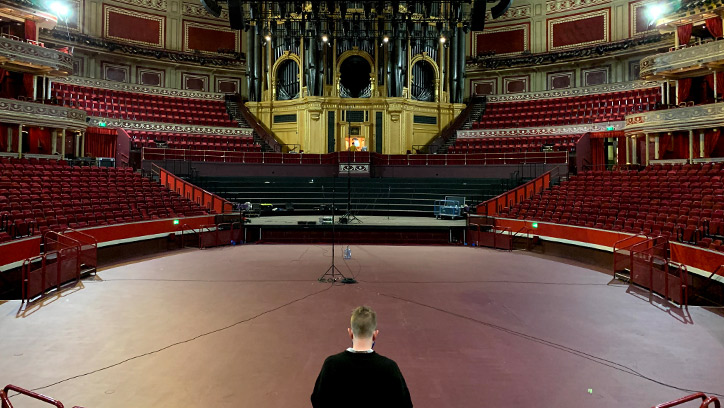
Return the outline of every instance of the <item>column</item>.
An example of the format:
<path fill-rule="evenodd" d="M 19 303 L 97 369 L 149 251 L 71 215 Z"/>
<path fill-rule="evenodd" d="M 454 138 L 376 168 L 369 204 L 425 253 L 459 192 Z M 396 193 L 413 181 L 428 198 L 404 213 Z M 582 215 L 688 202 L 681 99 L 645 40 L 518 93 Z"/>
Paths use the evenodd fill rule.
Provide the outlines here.
<path fill-rule="evenodd" d="M 57 130 L 55 129 L 52 130 L 51 143 L 51 154 L 55 154 L 57 151 Z"/>
<path fill-rule="evenodd" d="M 12 139 L 13 129 L 10 127 L 8 127 L 7 132 L 7 145 L 6 152 L 10 153 L 12 149 Z"/>
<path fill-rule="evenodd" d="M 679 87 L 679 81 L 677 78 L 676 83 L 676 88 L 675 101 L 675 105 L 677 105 L 678 107 L 679 101 L 679 91 L 678 93 Z"/>
<path fill-rule="evenodd" d="M 666 85 L 665 87 L 666 82 L 662 82 L 661 85 L 661 103 L 663 104 L 667 103 L 665 102 L 666 94 Z"/>
<path fill-rule="evenodd" d="M 670 84 L 668 80 L 666 82 L 666 103 L 667 105 L 670 104 Z"/>
<path fill-rule="evenodd" d="M 74 137 L 75 138 L 74 142 L 74 155 L 77 157 L 81 156 L 80 155 L 80 134 L 79 132 L 75 132 Z"/>
<path fill-rule="evenodd" d="M 717 71 L 714 71 L 713 73 L 714 85 L 714 97 L 715 103 L 718 102 L 717 85 Z"/>
<path fill-rule="evenodd" d="M 699 157 L 701 158 L 705 157 L 705 134 L 703 130 L 702 132 L 701 130 L 699 139 L 700 145 Z"/>
<path fill-rule="evenodd" d="M 650 151 L 650 145 L 649 147 L 650 140 L 649 135 L 648 133 L 644 133 L 645 141 L 645 158 L 643 163 L 646 167 L 647 166 L 649 165 Z"/>
<path fill-rule="evenodd" d="M 65 158 L 66 150 L 66 129 L 62 129 L 61 132 L 61 154 L 62 158 Z"/>
<path fill-rule="evenodd" d="M 635 135 L 631 137 L 631 164 L 638 164 L 637 161 L 637 136 Z"/>
<path fill-rule="evenodd" d="M 80 157 L 85 157 L 85 144 L 86 138 L 85 131 L 81 131 L 81 143 Z"/>
<path fill-rule="evenodd" d="M 47 99 L 51 99 L 52 97 L 52 91 L 51 93 L 52 85 L 52 80 L 53 79 L 49 78 L 47 80 L 47 87 L 46 85 L 47 93 Z"/>
<path fill-rule="evenodd" d="M 21 123 L 19 126 L 18 124 L 18 158 L 21 158 L 22 156 L 22 150 L 23 146 L 22 142 L 23 140 L 22 136 L 23 126 Z"/>
<path fill-rule="evenodd" d="M 693 163 L 693 144 L 694 132 L 695 131 L 691 130 L 689 132 L 689 163 Z"/>
<path fill-rule="evenodd" d="M 660 138 L 659 134 L 656 134 L 654 140 L 654 159 L 658 160 L 659 158 L 660 160 L 659 154 L 659 150 Z"/>
<path fill-rule="evenodd" d="M 37 100 L 37 90 L 38 92 L 37 83 L 37 76 L 33 75 L 33 93 L 32 95 L 33 101 Z"/>

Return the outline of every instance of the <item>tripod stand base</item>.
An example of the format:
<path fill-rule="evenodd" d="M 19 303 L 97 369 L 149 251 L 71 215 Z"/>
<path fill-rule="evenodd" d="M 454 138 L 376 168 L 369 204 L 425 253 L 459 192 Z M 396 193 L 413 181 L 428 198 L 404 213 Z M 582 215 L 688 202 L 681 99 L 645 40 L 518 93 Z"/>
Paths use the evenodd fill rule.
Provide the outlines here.
<path fill-rule="evenodd" d="M 358 223 L 362 223 L 362 221 L 355 216 L 355 215 L 350 212 L 346 213 L 340 217 L 340 223 L 343 224 L 350 224 L 354 222 Z M 341 221 L 344 220 L 346 221 Z"/>
<path fill-rule="evenodd" d="M 336 282 L 338 281 L 345 284 L 356 283 L 355 279 L 345 277 L 333 263 L 329 268 L 318 280 L 320 282 Z"/>

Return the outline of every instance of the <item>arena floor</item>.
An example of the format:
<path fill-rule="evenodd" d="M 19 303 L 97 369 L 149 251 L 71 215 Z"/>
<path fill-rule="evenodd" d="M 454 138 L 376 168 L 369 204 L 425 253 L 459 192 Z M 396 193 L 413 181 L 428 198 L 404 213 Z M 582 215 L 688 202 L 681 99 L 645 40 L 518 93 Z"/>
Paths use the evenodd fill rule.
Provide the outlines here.
<path fill-rule="evenodd" d="M 724 319 L 718 310 L 692 307 L 686 312 L 670 307 L 627 285 L 615 284 L 606 273 L 521 252 L 504 252 L 470 247 L 353 246 L 352 259 L 344 261 L 338 249 L 338 268 L 360 281 L 353 286 L 317 282 L 331 262 L 331 247 L 307 245 L 251 245 L 202 250 L 189 250 L 105 269 L 77 286 L 20 310 L 20 301 L 0 303 L 0 383 L 19 385 L 58 398 L 68 406 L 117 408 L 139 407 L 309 407 L 311 390 L 324 358 L 349 346 L 346 330 L 351 309 L 365 303 L 378 311 L 378 352 L 396 360 L 406 378 L 415 407 L 647 407 L 697 391 L 724 396 Z M 18 396 L 11 399 L 16 406 L 37 407 Z M 364 384 L 349 384 L 351 399 Z"/>

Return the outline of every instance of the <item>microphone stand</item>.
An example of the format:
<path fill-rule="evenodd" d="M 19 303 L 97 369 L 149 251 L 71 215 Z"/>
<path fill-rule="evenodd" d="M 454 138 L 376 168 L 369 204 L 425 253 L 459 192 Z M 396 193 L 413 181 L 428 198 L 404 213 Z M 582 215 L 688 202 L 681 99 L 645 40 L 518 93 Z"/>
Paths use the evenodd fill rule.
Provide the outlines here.
<path fill-rule="evenodd" d="M 332 261 L 331 265 L 322 276 L 318 278 L 318 282 L 335 282 L 339 280 L 343 283 L 354 283 L 354 279 L 346 278 L 336 266 L 335 263 L 335 245 L 336 241 L 335 228 L 335 198 L 336 176 L 333 180 L 332 197 Z"/>

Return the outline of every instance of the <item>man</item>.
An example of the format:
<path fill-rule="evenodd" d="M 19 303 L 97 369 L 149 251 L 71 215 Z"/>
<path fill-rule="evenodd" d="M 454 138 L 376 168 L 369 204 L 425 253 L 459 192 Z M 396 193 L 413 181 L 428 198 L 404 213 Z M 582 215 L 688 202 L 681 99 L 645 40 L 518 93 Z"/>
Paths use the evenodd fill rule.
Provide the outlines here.
<path fill-rule="evenodd" d="M 376 353 L 372 349 L 378 334 L 375 312 L 370 307 L 360 306 L 353 311 L 348 332 L 353 345 L 345 351 L 331 356 L 326 359 L 317 380 L 311 398 L 313 408 L 354 408 L 358 407 L 375 408 L 412 408 L 412 404 L 409 392 L 402 374 L 394 361 Z"/>

